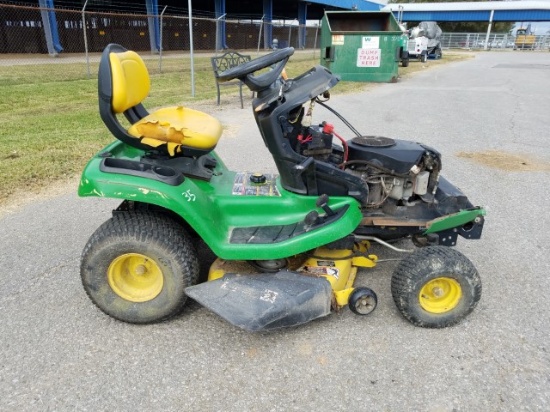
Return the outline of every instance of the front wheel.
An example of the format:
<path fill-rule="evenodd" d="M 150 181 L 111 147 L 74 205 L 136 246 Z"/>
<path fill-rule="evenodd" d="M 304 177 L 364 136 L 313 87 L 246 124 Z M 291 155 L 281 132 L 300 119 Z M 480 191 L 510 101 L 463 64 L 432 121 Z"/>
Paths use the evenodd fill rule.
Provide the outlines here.
<path fill-rule="evenodd" d="M 413 324 L 417 326 L 432 328 L 442 328 L 456 324 L 472 312 L 480 299 L 482 290 L 481 281 L 476 269 L 469 259 L 456 250 L 441 246 L 429 246 L 416 251 L 401 261 L 394 273 L 391 282 L 391 288 L 393 299 L 402 315 Z"/>
<path fill-rule="evenodd" d="M 351 311 L 358 315 L 367 315 L 371 313 L 376 308 L 377 304 L 377 295 L 372 289 L 364 287 L 360 287 L 355 289 L 350 295 L 348 304 Z"/>
<path fill-rule="evenodd" d="M 177 314 L 182 310 L 187 298 L 183 289 L 196 283 L 199 271 L 197 255 L 182 226 L 168 217 L 158 214 L 146 212 L 122 212 L 116 214 L 101 226 L 91 237 L 83 251 L 81 265 L 81 277 L 85 291 L 96 306 L 107 314 L 119 320 L 137 324 L 159 322 Z"/>
<path fill-rule="evenodd" d="M 427 52 L 422 52 L 421 56 L 420 58 L 422 63 L 425 63 L 427 60 Z"/>

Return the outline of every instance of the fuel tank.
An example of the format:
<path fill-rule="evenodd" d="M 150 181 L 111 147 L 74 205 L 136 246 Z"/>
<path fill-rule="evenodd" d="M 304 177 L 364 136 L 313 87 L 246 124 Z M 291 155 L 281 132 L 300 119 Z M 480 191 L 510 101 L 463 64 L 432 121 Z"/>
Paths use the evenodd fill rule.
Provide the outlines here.
<path fill-rule="evenodd" d="M 348 141 L 348 166 L 354 163 L 361 164 L 369 164 L 376 167 L 384 169 L 388 173 L 403 175 L 408 174 L 411 169 L 420 163 L 425 153 L 430 152 L 440 158 L 439 152 L 427 146 L 414 142 L 378 136 L 363 136 L 356 137 Z"/>

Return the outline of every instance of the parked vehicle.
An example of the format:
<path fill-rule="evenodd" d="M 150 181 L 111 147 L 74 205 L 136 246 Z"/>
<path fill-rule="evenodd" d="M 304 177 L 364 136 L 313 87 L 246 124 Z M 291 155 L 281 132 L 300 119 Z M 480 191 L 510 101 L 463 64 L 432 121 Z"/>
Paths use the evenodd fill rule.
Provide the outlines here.
<path fill-rule="evenodd" d="M 514 46 L 514 50 L 518 49 L 521 50 L 534 50 L 536 42 L 536 38 L 534 34 L 531 29 L 530 23 L 527 27 L 517 29 L 515 41 Z"/>
<path fill-rule="evenodd" d="M 400 44 L 399 51 L 398 51 L 400 62 L 401 60 L 402 67 L 408 67 L 410 59 L 408 49 L 408 42 L 409 38 L 406 29 L 401 24 L 400 26 L 403 32 L 402 36 L 400 38 Z"/>
<path fill-rule="evenodd" d="M 256 96 L 252 109 L 261 137 L 274 159 L 279 175 L 230 171 L 214 150 L 224 130 L 218 120 L 206 113 L 180 106 L 162 108 L 150 113 L 141 103 L 149 93 L 150 81 L 145 64 L 138 54 L 112 43 L 102 53 L 98 79 L 100 117 L 116 139 L 92 158 L 82 174 L 78 195 L 116 198 L 122 200 L 111 217 L 91 236 L 82 253 L 81 279 L 88 296 L 102 311 L 119 320 L 134 323 L 148 323 L 166 320 L 182 311 L 188 296 L 237 326 L 252 332 L 302 324 L 348 306 L 355 314 L 366 315 L 377 306 L 376 292 L 366 287 L 354 287 L 357 269 L 375 267 L 378 257 L 372 253 L 371 241 L 407 254 L 392 276 L 391 292 L 398 309 L 406 319 L 417 326 L 439 328 L 456 324 L 473 310 L 481 296 L 481 279 L 473 264 L 453 247 L 460 238 L 479 239 L 484 225 L 484 208 L 474 206 L 462 192 L 441 175 L 443 157 L 435 148 L 411 141 L 364 135 L 327 104 L 331 89 L 340 79 L 320 65 L 291 80 L 280 76 L 294 48 L 283 48 L 220 73 L 220 81 L 241 80 Z M 325 107 L 351 129 L 355 137 L 345 140 L 330 122 L 312 122 L 314 106 Z M 200 282 L 196 246 L 205 243 L 218 258 L 211 266 L 207 281 Z M 388 242 L 410 237 L 419 250 L 401 250 Z M 254 145 L 255 133 L 250 129 L 250 145 Z M 123 115 L 130 126 L 118 120 Z"/>
<path fill-rule="evenodd" d="M 420 22 L 418 26 L 411 29 L 409 33 L 408 51 L 410 58 L 416 58 L 425 63 L 429 55 L 436 59 L 442 58 L 441 39 L 442 31 L 435 21 L 425 21 L 424 22 Z"/>

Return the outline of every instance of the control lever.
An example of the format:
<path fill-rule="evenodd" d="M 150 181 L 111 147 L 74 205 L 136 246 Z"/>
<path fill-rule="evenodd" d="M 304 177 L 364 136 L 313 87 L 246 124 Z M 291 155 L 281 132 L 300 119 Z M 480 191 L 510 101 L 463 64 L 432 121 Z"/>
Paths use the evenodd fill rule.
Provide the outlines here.
<path fill-rule="evenodd" d="M 307 157 L 304 161 L 299 164 L 294 166 L 293 168 L 293 172 L 294 174 L 299 176 L 305 172 L 309 167 L 311 167 L 314 162 L 314 161 L 313 157 Z"/>
<path fill-rule="evenodd" d="M 334 216 L 336 213 L 328 206 L 329 196 L 325 194 L 323 194 L 318 198 L 316 202 L 316 206 L 322 208 L 328 216 Z"/>

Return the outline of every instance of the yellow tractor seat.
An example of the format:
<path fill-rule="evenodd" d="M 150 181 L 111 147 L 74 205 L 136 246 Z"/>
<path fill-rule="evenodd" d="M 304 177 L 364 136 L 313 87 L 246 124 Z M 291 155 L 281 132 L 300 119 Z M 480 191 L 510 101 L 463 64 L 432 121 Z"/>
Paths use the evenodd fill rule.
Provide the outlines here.
<path fill-rule="evenodd" d="M 222 133 L 222 128 L 220 124 L 217 120 L 206 113 L 180 106 L 160 109 L 143 118 L 129 128 L 128 133 L 136 138 L 141 139 L 141 143 L 146 144 L 155 148 L 166 143 L 168 152 L 172 155 L 181 153 L 182 149 L 189 148 L 208 151 L 212 150 L 216 145 Z"/>
<path fill-rule="evenodd" d="M 116 44 L 109 44 L 103 52 L 99 68 L 98 85 L 100 114 L 104 122 L 115 137 L 132 146 L 140 149 L 165 151 L 171 156 L 181 155 L 186 156 L 195 156 L 205 154 L 213 150 L 221 137 L 222 129 L 220 122 L 208 114 L 181 106 L 162 108 L 150 113 L 143 107 L 142 102 L 149 94 L 150 80 L 146 66 L 139 55 Z M 118 120 L 117 114 L 123 114 L 132 125 L 126 130 Z"/>

